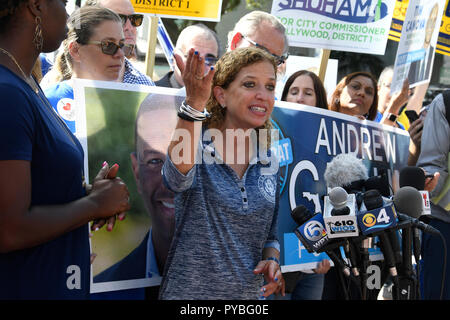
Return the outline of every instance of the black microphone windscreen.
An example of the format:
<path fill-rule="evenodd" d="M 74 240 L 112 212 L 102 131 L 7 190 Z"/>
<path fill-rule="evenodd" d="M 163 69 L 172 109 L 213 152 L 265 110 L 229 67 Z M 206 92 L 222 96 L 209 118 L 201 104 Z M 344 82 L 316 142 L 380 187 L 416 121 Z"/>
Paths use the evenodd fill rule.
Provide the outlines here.
<path fill-rule="evenodd" d="M 423 209 L 423 200 L 422 196 L 418 190 L 413 187 L 406 186 L 399 189 L 393 197 L 394 203 L 396 210 L 409 216 L 413 218 L 419 218 L 422 213 Z"/>
<path fill-rule="evenodd" d="M 413 166 L 408 166 L 404 168 L 400 171 L 400 175 L 399 180 L 400 187 L 408 186 L 413 187 L 418 190 L 424 190 L 425 182 L 425 173 L 421 168 Z"/>
<path fill-rule="evenodd" d="M 381 194 L 381 195 L 385 197 L 389 197 L 390 195 L 390 187 L 388 177 L 386 173 L 384 173 L 378 176 L 374 176 L 367 179 L 364 184 L 365 184 L 365 190 L 369 190 L 374 189 L 378 190 Z"/>
<path fill-rule="evenodd" d="M 300 226 L 302 225 L 308 220 L 314 216 L 304 205 L 299 205 L 291 212 L 291 216 L 296 223 Z"/>
<path fill-rule="evenodd" d="M 380 192 L 376 189 L 372 189 L 365 192 L 363 196 L 363 200 L 367 210 L 372 210 L 374 209 L 383 207 L 383 199 Z"/>

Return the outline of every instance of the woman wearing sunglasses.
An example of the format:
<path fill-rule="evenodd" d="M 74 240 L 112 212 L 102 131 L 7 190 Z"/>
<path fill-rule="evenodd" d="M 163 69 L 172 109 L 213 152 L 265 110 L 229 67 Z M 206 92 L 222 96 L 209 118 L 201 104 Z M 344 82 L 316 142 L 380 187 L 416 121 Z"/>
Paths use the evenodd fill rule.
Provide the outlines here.
<path fill-rule="evenodd" d="M 85 6 L 73 12 L 68 21 L 68 36 L 63 42 L 64 51 L 58 55 L 53 72 L 57 74 L 58 83 L 46 89 L 45 93 L 52 105 L 66 122 L 73 133 L 75 132 L 75 114 L 73 108 L 73 91 L 71 79 L 76 78 L 109 81 L 118 81 L 122 69 L 124 65 L 125 55 L 133 50 L 133 46 L 125 44 L 121 18 L 111 10 L 98 6 Z"/>
<path fill-rule="evenodd" d="M 0 119 L 0 241 L 0 300 L 9 299 L 87 299 L 89 295 L 90 271 L 90 255 L 88 221 L 115 218 L 117 213 L 121 218 L 129 208 L 127 187 L 119 178 L 108 179 L 117 173 L 118 166 L 109 167 L 106 161 L 94 180 L 91 191 L 87 194 L 83 184 L 83 150 L 79 142 L 56 115 L 37 82 L 31 75 L 33 67 L 41 52 L 52 52 L 59 47 L 67 32 L 66 25 L 67 15 L 64 0 L 9 0 L 0 2 Z"/>

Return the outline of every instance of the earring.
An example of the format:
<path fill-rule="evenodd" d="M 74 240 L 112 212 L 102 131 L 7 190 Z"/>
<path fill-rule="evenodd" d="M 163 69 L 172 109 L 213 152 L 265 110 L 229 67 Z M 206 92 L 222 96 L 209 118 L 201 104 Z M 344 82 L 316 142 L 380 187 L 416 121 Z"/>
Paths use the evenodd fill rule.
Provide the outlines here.
<path fill-rule="evenodd" d="M 222 104 L 220 105 L 222 109 L 225 109 L 226 107 L 227 106 L 223 104 L 222 106 Z"/>
<path fill-rule="evenodd" d="M 34 36 L 33 43 L 38 51 L 41 52 L 43 47 L 43 39 L 41 23 L 41 18 L 38 16 L 37 15 L 35 19 L 36 25 Z"/>

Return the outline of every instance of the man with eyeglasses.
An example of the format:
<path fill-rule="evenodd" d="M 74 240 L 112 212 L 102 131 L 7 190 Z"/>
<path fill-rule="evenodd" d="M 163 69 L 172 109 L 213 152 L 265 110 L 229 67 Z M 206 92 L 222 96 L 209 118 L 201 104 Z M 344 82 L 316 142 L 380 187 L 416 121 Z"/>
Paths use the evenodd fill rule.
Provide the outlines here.
<path fill-rule="evenodd" d="M 178 38 L 174 50 L 174 54 L 177 54 L 183 58 L 184 63 L 186 60 L 187 54 L 191 48 L 194 48 L 204 60 L 205 64 L 205 73 L 213 66 L 214 66 L 218 59 L 220 51 L 220 45 L 216 33 L 203 24 L 194 24 L 183 29 Z M 180 71 L 174 60 L 173 63 L 173 71 L 170 71 L 159 80 L 154 83 L 158 86 L 176 88 L 180 88 L 184 86 Z"/>
<path fill-rule="evenodd" d="M 136 68 L 132 64 L 128 59 L 136 59 L 136 44 L 137 30 L 136 28 L 142 25 L 144 17 L 142 14 L 136 14 L 130 0 L 87 0 L 85 5 L 99 5 L 109 9 L 119 15 L 122 20 L 123 28 L 125 39 L 124 43 L 133 47 L 133 50 L 130 50 L 125 54 L 124 67 L 119 77 L 124 83 L 154 85 L 154 83 L 151 78 L 141 72 Z"/>
<path fill-rule="evenodd" d="M 278 72 L 282 72 L 285 62 L 289 55 L 288 52 L 289 48 L 287 38 L 285 34 L 285 28 L 281 22 L 274 16 L 266 12 L 260 11 L 252 11 L 240 19 L 235 25 L 233 30 L 228 33 L 228 50 L 233 50 L 237 48 L 244 47 L 255 46 L 270 53 L 276 59 L 278 66 Z"/>

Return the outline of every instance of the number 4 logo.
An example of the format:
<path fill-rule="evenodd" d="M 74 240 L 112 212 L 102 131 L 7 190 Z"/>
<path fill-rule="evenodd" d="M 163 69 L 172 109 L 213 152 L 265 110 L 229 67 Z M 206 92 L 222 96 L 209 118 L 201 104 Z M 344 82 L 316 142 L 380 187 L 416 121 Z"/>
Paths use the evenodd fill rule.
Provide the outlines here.
<path fill-rule="evenodd" d="M 390 218 L 385 209 L 383 209 L 385 208 L 381 209 L 379 213 L 377 218 L 377 222 L 386 223 L 384 224 L 389 224 L 390 222 Z"/>

